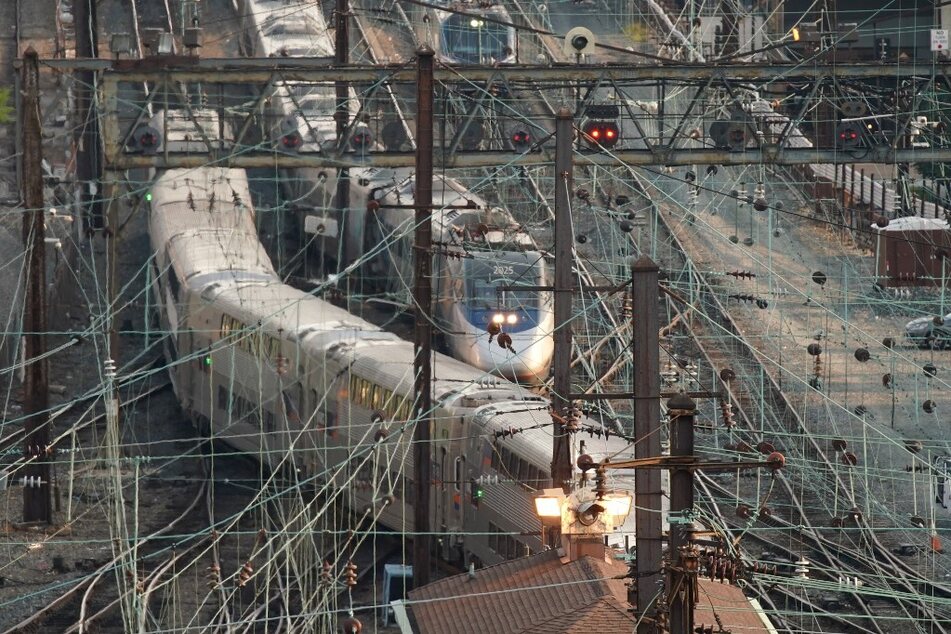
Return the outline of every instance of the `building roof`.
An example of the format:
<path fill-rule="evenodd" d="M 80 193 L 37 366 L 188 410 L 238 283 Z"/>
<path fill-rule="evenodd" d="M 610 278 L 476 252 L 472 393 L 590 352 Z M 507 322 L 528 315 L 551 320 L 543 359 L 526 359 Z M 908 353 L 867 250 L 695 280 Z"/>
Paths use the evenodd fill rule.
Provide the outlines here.
<path fill-rule="evenodd" d="M 633 627 L 634 619 L 627 609 L 625 581 L 613 578 L 626 575 L 628 570 L 624 563 L 584 557 L 567 564 L 562 563 L 556 551 L 548 550 L 537 554 L 477 570 L 474 578 L 462 574 L 440 580 L 410 592 L 409 602 L 417 634 L 445 634 L 479 632 L 533 633 L 538 632 L 571 632 L 583 622 L 586 630 L 596 626 L 595 631 L 625 631 Z"/>
<path fill-rule="evenodd" d="M 416 634 L 520 633 L 525 634 L 612 632 L 633 632 L 635 620 L 627 602 L 627 563 L 615 560 L 601 560 L 587 556 L 563 565 L 556 551 L 549 550 L 534 555 L 477 570 L 474 578 L 462 574 L 440 580 L 410 592 L 407 601 Z M 695 624 L 717 625 L 716 614 L 726 629 L 745 634 L 769 634 L 770 630 L 738 587 L 702 579 L 699 583 L 699 601 L 695 613 Z"/>

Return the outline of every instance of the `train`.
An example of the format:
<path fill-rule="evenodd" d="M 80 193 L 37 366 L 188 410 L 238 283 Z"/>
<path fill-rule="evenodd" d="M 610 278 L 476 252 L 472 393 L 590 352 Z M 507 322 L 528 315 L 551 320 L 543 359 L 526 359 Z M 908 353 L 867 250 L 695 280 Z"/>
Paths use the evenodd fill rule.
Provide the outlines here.
<path fill-rule="evenodd" d="M 517 32 L 510 15 L 504 5 L 488 1 L 471 2 L 463 0 L 435 2 L 433 7 L 427 7 L 416 22 L 417 38 L 420 42 L 428 42 L 433 46 L 437 59 L 446 64 L 503 64 L 516 62 L 517 49 Z"/>
<path fill-rule="evenodd" d="M 321 299 L 283 283 L 258 240 L 247 174 L 238 168 L 206 167 L 160 171 L 152 177 L 146 201 L 153 254 L 151 291 L 163 330 L 172 384 L 179 401 L 198 428 L 240 452 L 254 456 L 269 469 L 291 474 L 309 485 L 338 492 L 356 509 L 372 509 L 380 524 L 398 531 L 413 531 L 413 457 L 410 442 L 414 426 L 413 345 Z M 431 526 L 440 533 L 439 556 L 461 564 L 491 564 L 543 549 L 540 521 L 532 512 L 535 493 L 547 485 L 552 441 L 552 425 L 548 401 L 523 386 L 500 378 L 436 352 L 433 359 Z M 575 439 L 576 449 L 596 460 L 633 458 L 633 445 L 583 415 L 579 426 L 590 433 Z M 612 544 L 623 545 L 633 536 L 633 519 L 628 519 L 609 535 Z M 633 492 L 632 473 L 611 477 L 613 489 Z"/>
<path fill-rule="evenodd" d="M 534 241 L 504 209 L 494 208 L 454 179 L 439 175 L 434 178 L 434 240 L 441 246 L 434 251 L 435 323 L 443 334 L 443 348 L 459 360 L 508 379 L 540 384 L 548 378 L 552 356 L 554 322 L 551 292 L 538 289 L 548 283 L 546 261 Z M 299 240 L 339 270 L 364 257 L 368 263 L 357 272 L 403 307 L 411 305 L 408 290 L 412 285 L 412 224 L 415 183 L 411 169 L 358 168 L 349 170 L 349 203 L 345 214 L 338 211 L 343 205 L 336 199 L 337 171 L 323 168 L 287 169 L 280 179 L 286 207 L 295 217 Z M 336 144 L 335 86 L 276 82 L 264 112 L 265 136 L 279 151 L 319 153 Z M 274 27 L 292 15 L 295 24 L 308 31 L 309 54 L 296 45 L 283 50 L 287 55 L 332 53 L 333 41 L 319 6 L 297 0 L 245 0 L 242 6 L 243 23 L 256 54 L 269 54 L 289 42 L 286 32 L 274 33 Z M 375 150 L 373 135 L 365 124 L 357 123 L 349 137 L 352 151 Z M 466 4 L 467 10 L 495 15 L 504 8 Z M 350 113 L 359 111 L 359 103 L 351 89 Z M 455 15 L 441 11 L 444 20 Z"/>
<path fill-rule="evenodd" d="M 329 28 L 319 3 L 302 0 L 239 0 L 238 7 L 242 29 L 245 36 L 246 54 L 251 57 L 330 57 L 334 55 L 333 40 L 328 34 Z"/>
<path fill-rule="evenodd" d="M 539 384 L 547 378 L 553 353 L 554 318 L 552 292 L 543 288 L 549 284 L 548 263 L 531 236 L 504 209 L 494 208 L 454 179 L 436 174 L 433 183 L 432 239 L 434 244 L 433 283 L 435 326 L 445 334 L 445 346 L 452 356 L 478 368 L 517 381 Z M 345 220 L 334 207 L 315 213 L 312 208 L 304 214 L 304 231 L 322 228 L 312 239 L 322 253 L 341 254 L 347 263 L 360 255 L 366 258 L 359 274 L 376 291 L 386 293 L 399 304 L 409 305 L 413 276 L 415 178 L 411 169 L 358 168 L 350 171 L 350 208 Z"/>

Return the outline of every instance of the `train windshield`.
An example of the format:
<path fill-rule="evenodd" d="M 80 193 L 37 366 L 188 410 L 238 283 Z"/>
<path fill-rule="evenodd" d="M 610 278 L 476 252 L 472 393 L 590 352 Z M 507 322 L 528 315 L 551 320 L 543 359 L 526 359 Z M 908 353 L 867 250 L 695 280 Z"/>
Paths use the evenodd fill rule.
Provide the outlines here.
<path fill-rule="evenodd" d="M 544 262 L 538 252 L 507 252 L 503 253 L 476 253 L 464 263 L 466 313 L 471 323 L 481 328 L 491 320 L 501 315 L 505 320 L 507 332 L 516 332 L 533 327 L 538 324 L 542 293 L 535 289 L 518 290 L 518 287 L 536 287 L 545 283 Z"/>
<path fill-rule="evenodd" d="M 442 27 L 442 41 L 445 54 L 456 61 L 464 63 L 486 63 L 490 61 L 502 61 L 512 54 L 509 38 L 509 27 L 469 15 L 453 14 L 446 19 Z"/>

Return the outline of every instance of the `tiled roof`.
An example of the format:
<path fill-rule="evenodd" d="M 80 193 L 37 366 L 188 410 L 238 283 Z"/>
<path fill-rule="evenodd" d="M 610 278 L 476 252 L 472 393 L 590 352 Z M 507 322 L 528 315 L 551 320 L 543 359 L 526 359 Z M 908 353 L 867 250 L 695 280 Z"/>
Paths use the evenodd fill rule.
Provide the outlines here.
<path fill-rule="evenodd" d="M 730 630 L 735 634 L 767 634 L 768 632 L 760 618 L 755 611 L 751 609 L 751 604 L 740 588 L 735 586 L 706 579 L 700 579 L 698 603 L 694 613 L 694 622 L 696 626 L 713 626 L 714 632 L 718 631 L 717 623 L 714 613 L 714 607 L 725 629 Z"/>
<path fill-rule="evenodd" d="M 627 610 L 625 581 L 612 578 L 627 574 L 627 566 L 620 562 L 611 562 L 585 557 L 567 564 L 562 564 L 556 552 L 549 550 L 532 556 L 506 562 L 476 571 L 474 580 L 465 574 L 443 579 L 409 593 L 409 602 L 419 634 L 457 634 L 503 632 L 570 632 L 582 620 L 587 628 L 596 627 L 594 631 L 615 632 L 620 624 L 626 632 L 634 622 Z"/>
<path fill-rule="evenodd" d="M 477 570 L 473 579 L 466 573 L 446 578 L 410 592 L 407 600 L 416 634 L 549 634 L 553 633 L 586 634 L 591 632 L 620 633 L 633 632 L 635 621 L 627 603 L 626 564 L 615 560 L 608 561 L 587 557 L 563 565 L 555 551 L 549 551 Z M 739 587 L 702 579 L 699 583 L 699 600 L 695 613 L 695 625 L 717 625 L 715 613 L 725 628 L 737 634 L 769 634 Z"/>

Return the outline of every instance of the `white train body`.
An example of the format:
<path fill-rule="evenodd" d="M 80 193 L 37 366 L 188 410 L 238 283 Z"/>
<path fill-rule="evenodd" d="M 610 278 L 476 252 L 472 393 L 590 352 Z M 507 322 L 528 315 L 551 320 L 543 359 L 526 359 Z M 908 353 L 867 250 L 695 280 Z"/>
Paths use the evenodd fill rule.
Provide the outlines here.
<path fill-rule="evenodd" d="M 153 291 L 166 332 L 170 371 L 178 398 L 198 426 L 240 451 L 252 454 L 272 469 L 295 473 L 315 486 L 343 490 L 357 509 L 372 507 L 382 524 L 398 531 L 412 531 L 413 358 L 413 345 L 332 305 L 282 283 L 258 241 L 244 170 L 204 168 L 166 171 L 154 179 L 149 213 L 153 251 Z M 474 557 L 487 564 L 542 548 L 539 520 L 532 514 L 534 490 L 546 487 L 553 440 L 547 402 L 518 385 L 494 377 L 438 353 L 434 355 L 432 527 L 443 534 L 441 554 L 454 559 Z M 585 438 L 587 454 L 616 460 L 631 456 L 633 450 L 621 439 Z M 630 521 L 612 536 L 618 544 L 633 535 Z M 633 477 L 620 476 L 613 488 L 633 491 Z"/>
<path fill-rule="evenodd" d="M 433 277 L 434 313 L 450 354 L 472 366 L 512 380 L 539 383 L 547 378 L 553 351 L 554 320 L 551 293 L 537 288 L 549 284 L 546 262 L 531 236 L 504 210 L 490 208 L 487 202 L 453 179 L 436 174 L 433 184 L 432 238 L 434 242 Z M 411 169 L 360 168 L 350 171 L 350 212 L 343 233 L 347 244 L 341 245 L 345 253 L 363 254 L 367 261 L 362 270 L 363 277 L 401 303 L 409 305 L 413 278 L 413 248 L 415 221 L 415 180 Z M 489 335 L 488 326 L 494 319 L 511 341 L 510 347 L 499 346 L 499 337 Z M 333 252 L 339 248 L 328 235 L 326 246 Z M 508 287 L 527 287 L 524 292 Z"/>
<path fill-rule="evenodd" d="M 445 9 L 428 8 L 429 23 L 421 21 L 417 28 L 420 41 L 433 42 L 438 59 L 446 64 L 481 64 L 514 63 L 517 44 L 517 33 L 509 13 L 502 4 L 477 3 L 450 1 L 438 3 Z M 429 32 L 430 24 L 438 24 L 438 34 Z"/>
<path fill-rule="evenodd" d="M 239 11 L 244 32 L 248 36 L 249 56 L 258 57 L 321 57 L 334 56 L 333 41 L 319 2 L 310 0 L 239 0 Z"/>

